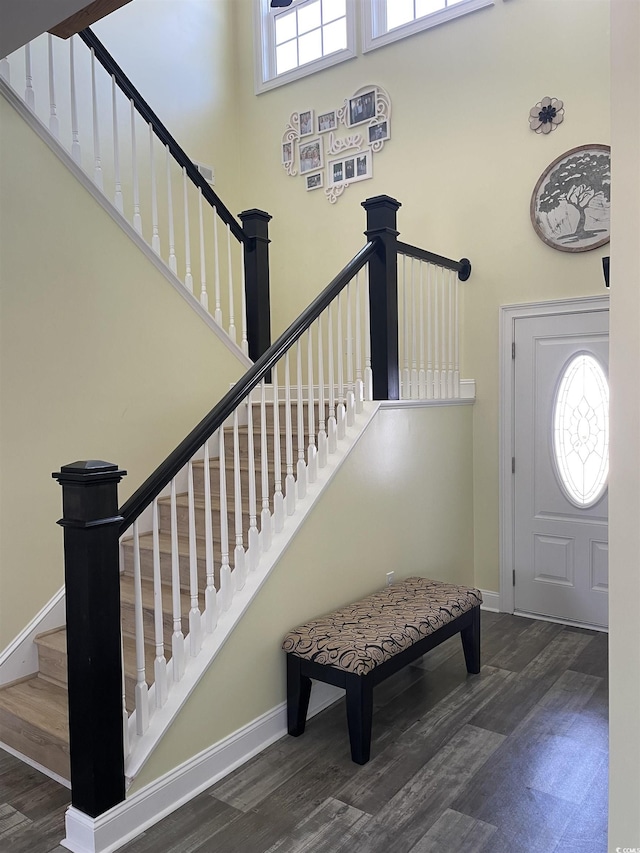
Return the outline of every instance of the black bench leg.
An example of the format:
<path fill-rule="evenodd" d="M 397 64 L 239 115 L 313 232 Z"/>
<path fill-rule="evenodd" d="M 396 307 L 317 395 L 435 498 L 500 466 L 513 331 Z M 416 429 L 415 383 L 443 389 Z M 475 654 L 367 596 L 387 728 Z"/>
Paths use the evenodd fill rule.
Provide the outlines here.
<path fill-rule="evenodd" d="M 371 677 L 348 674 L 346 680 L 347 717 L 352 760 L 361 765 L 368 762 L 370 755 L 373 707 L 373 682 Z"/>
<path fill-rule="evenodd" d="M 311 689 L 311 679 L 301 674 L 301 659 L 291 654 L 287 654 L 287 712 L 288 734 L 298 736 L 304 733 Z"/>
<path fill-rule="evenodd" d="M 480 642 L 480 606 L 476 606 L 471 610 L 472 618 L 472 623 L 461 631 L 461 637 L 467 670 L 469 673 L 476 674 L 480 672 L 481 665 Z"/>

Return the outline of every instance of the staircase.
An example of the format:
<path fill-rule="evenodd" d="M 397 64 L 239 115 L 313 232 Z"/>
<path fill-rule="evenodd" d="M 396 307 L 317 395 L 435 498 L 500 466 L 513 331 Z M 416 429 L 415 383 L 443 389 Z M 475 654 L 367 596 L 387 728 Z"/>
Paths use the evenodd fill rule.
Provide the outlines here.
<path fill-rule="evenodd" d="M 67 639 L 65 626 L 40 634 L 36 639 L 39 667 L 38 672 L 16 683 L 0 688 L 0 741 L 33 762 L 65 780 L 69 780 L 69 741 L 67 695 Z M 135 633 L 134 551 L 132 537 L 122 540 L 122 570 L 120 580 L 125 705 L 129 715 L 136 709 L 134 697 L 137 680 Z M 173 630 L 172 586 L 171 503 L 169 496 L 158 500 L 161 587 L 165 653 L 169 660 Z M 153 684 L 155 651 L 154 632 L 153 535 L 150 531 L 139 536 L 142 602 L 147 683 Z M 186 636 L 189 630 L 188 615 L 191 604 L 189 592 L 189 495 L 185 492 L 176 495 L 176 512 L 181 595 L 182 632 Z M 206 584 L 204 463 L 200 461 L 193 464 L 195 520 L 199 589 L 203 590 Z M 238 430 L 241 480 L 243 541 L 247 541 L 250 522 L 248 494 L 249 476 L 248 426 L 239 426 Z M 226 456 L 225 472 L 227 483 L 231 484 L 226 515 L 230 542 L 235 542 L 234 475 L 233 453 Z M 212 515 L 219 521 L 221 504 L 219 459 L 210 459 L 209 469 Z M 268 434 L 269 494 L 274 492 L 274 466 L 273 409 L 272 405 L 267 415 Z M 255 472 L 257 495 L 261 490 L 261 427 L 254 424 Z M 220 567 L 222 559 L 220 538 L 214 537 L 215 587 L 220 590 Z M 286 460 L 286 439 L 284 431 L 280 438 L 281 459 Z M 293 446 L 297 448 L 297 424 L 292 423 Z M 229 564 L 234 567 L 234 545 L 229 548 Z M 280 404 L 280 420 L 285 422 L 285 406 Z M 204 594 L 199 594 L 199 609 L 204 611 Z M 260 528 L 260 516 L 258 512 L 257 523 Z"/>

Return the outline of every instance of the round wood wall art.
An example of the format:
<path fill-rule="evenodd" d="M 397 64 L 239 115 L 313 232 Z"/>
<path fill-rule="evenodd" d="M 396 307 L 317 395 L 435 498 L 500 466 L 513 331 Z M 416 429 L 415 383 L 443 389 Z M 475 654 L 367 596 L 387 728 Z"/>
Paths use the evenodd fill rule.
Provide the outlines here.
<path fill-rule="evenodd" d="M 592 250 L 607 243 L 610 237 L 610 147 L 606 145 L 590 144 L 571 149 L 552 162 L 539 178 L 532 195 L 530 209 L 532 224 L 540 239 L 553 248 L 567 252 L 580 252 Z"/>

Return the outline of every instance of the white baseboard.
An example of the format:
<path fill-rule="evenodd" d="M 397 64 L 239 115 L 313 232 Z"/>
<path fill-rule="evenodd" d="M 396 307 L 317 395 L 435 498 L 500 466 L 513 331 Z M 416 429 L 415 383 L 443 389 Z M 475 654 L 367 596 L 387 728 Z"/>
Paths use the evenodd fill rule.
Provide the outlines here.
<path fill-rule="evenodd" d="M 34 639 L 37 635 L 64 625 L 66 620 L 65 609 L 65 591 L 63 586 L 31 621 L 0 654 L 0 686 L 7 684 L 34 673 L 38 672 L 38 659 L 37 648 L 34 643 Z"/>
<path fill-rule="evenodd" d="M 286 734 L 286 701 L 147 786 L 95 820 L 71 806 L 66 813 L 66 836 L 61 845 L 74 853 L 111 853 L 162 819 L 212 785 Z M 308 718 L 315 715 L 343 696 L 344 691 L 323 683 L 313 682 Z"/>
<path fill-rule="evenodd" d="M 500 612 L 500 594 L 496 592 L 484 590 L 480 590 L 483 597 L 483 603 L 480 609 L 492 612 Z"/>

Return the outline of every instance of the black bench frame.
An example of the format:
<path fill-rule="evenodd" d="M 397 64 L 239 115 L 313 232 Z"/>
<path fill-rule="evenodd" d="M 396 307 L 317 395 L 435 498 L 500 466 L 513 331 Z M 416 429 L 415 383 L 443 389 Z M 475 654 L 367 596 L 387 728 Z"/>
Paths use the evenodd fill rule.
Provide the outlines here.
<path fill-rule="evenodd" d="M 369 761 L 373 710 L 373 687 L 454 635 L 460 632 L 467 670 L 471 674 L 480 673 L 480 606 L 478 605 L 463 614 L 376 667 L 365 675 L 359 675 L 287 653 L 287 713 L 288 733 L 293 736 L 299 736 L 304 733 L 311 689 L 311 679 L 322 681 L 346 690 L 347 717 L 352 760 L 360 765 Z"/>

